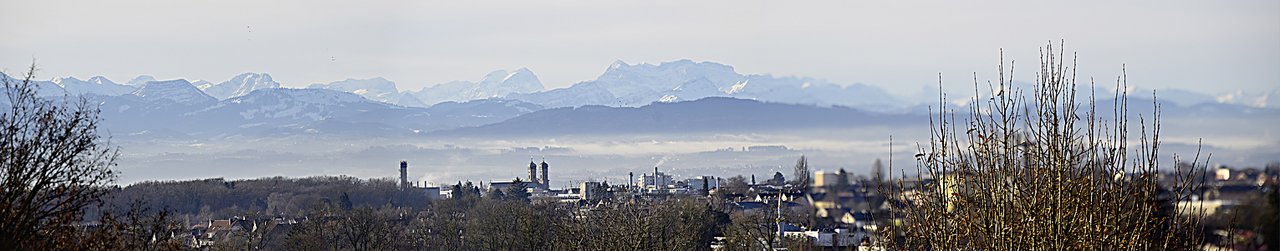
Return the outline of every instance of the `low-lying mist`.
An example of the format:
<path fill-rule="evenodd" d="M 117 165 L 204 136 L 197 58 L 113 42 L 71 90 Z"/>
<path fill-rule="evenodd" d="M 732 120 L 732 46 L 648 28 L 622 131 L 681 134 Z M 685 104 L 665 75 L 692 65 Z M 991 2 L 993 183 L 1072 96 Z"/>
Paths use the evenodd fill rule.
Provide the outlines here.
<path fill-rule="evenodd" d="M 570 186 L 582 181 L 626 182 L 629 171 L 638 176 L 652 172 L 655 167 L 680 179 L 703 175 L 719 176 L 754 175 L 761 181 L 778 171 L 789 177 L 796 159 L 805 154 L 815 170 L 835 171 L 842 168 L 856 174 L 869 174 L 871 164 L 878 158 L 889 165 L 889 137 L 893 136 L 893 165 L 895 174 L 915 174 L 914 154 L 918 152 L 917 144 L 928 144 L 928 124 L 904 127 L 866 126 L 856 128 L 742 133 L 714 133 L 574 136 L 570 135 L 526 137 L 438 137 L 428 134 L 417 137 L 371 138 L 306 135 L 260 138 L 189 139 L 185 140 L 115 137 L 114 142 L 121 147 L 119 184 L 127 184 L 147 180 L 191 179 L 221 177 L 234 179 L 273 176 L 299 177 L 325 175 L 345 175 L 365 178 L 396 177 L 399 160 L 410 161 L 410 178 L 426 184 L 451 184 L 458 181 L 485 182 L 525 177 L 529 161 L 548 161 L 553 187 Z M 1181 117 L 1162 120 L 1162 164 L 1171 168 L 1174 154 L 1190 160 L 1199 148 L 1203 158 L 1212 153 L 1211 163 L 1238 166 L 1260 166 L 1278 159 L 1280 143 L 1272 127 L 1280 118 L 1254 118 L 1243 120 L 1223 120 Z M 1139 136 L 1136 117 L 1129 138 L 1136 144 Z"/>

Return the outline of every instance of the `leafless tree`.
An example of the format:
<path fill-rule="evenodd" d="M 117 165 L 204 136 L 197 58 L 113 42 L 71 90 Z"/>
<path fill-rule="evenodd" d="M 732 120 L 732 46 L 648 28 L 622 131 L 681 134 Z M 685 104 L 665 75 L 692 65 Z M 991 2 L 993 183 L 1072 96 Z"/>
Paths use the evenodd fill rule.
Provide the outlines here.
<path fill-rule="evenodd" d="M 1063 64 L 1065 57 L 1050 45 L 1042 49 L 1041 64 L 1033 89 L 1026 98 L 1007 76 L 1002 60 L 998 85 L 989 87 L 989 95 L 976 95 L 968 108 L 968 116 L 957 125 L 954 112 L 945 109 L 945 97 L 938 97 L 942 108 L 932 120 L 932 140 L 917 153 L 917 178 L 925 180 L 916 191 L 904 191 L 901 179 L 890 196 L 911 201 L 892 213 L 903 221 L 902 226 L 890 226 L 883 234 L 887 236 L 903 236 L 902 243 L 888 237 L 883 244 L 895 249 L 932 250 L 974 249 L 989 250 L 1175 250 L 1192 249 L 1198 242 L 1198 219 L 1169 206 L 1172 196 L 1194 188 L 1190 173 L 1179 173 L 1174 184 L 1163 188 L 1155 179 L 1159 171 L 1159 106 L 1150 117 L 1139 117 L 1141 133 L 1136 141 L 1131 141 L 1124 75 L 1118 77 L 1114 104 L 1099 111 L 1092 90 L 1086 104 L 1076 96 L 1075 66 Z"/>
<path fill-rule="evenodd" d="M 99 110 L 84 99 L 72 104 L 44 99 L 37 95 L 38 87 L 33 80 L 35 68 L 34 64 L 22 80 L 4 77 L 3 86 L 8 103 L 0 117 L 0 250 L 75 249 L 65 246 L 78 232 L 73 224 L 82 220 L 85 208 L 101 203 L 99 199 L 107 191 L 103 188 L 114 181 L 116 173 L 111 169 L 119 152 L 98 134 Z"/>
<path fill-rule="evenodd" d="M 366 207 L 360 207 L 347 212 L 342 221 L 342 225 L 338 230 L 342 236 L 354 250 L 383 250 L 391 244 L 392 228 L 387 221 L 388 219 L 372 208 Z"/>
<path fill-rule="evenodd" d="M 812 184 L 812 177 L 810 169 L 807 163 L 807 158 L 803 155 L 798 159 L 794 168 L 793 181 L 794 186 L 802 191 L 807 191 Z"/>
<path fill-rule="evenodd" d="M 727 248 L 734 250 L 774 250 L 778 241 L 778 226 L 775 220 L 776 215 L 767 210 L 760 211 L 738 212 L 731 214 L 732 223 L 726 227 L 725 234 L 727 239 L 726 244 Z"/>

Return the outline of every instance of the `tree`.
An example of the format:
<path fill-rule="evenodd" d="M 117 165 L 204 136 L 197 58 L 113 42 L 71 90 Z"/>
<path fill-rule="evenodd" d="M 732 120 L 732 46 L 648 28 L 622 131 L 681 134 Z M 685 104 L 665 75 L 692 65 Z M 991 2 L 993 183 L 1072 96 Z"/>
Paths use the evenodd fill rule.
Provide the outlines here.
<path fill-rule="evenodd" d="M 812 184 L 812 176 L 809 167 L 807 163 L 807 158 L 803 155 L 798 159 L 794 168 L 793 181 L 794 186 L 802 191 L 806 191 L 807 192 Z"/>
<path fill-rule="evenodd" d="M 347 212 L 342 222 L 342 226 L 340 230 L 342 236 L 354 250 L 382 250 L 389 246 L 391 242 L 392 230 L 386 219 L 375 210 L 368 207 L 361 207 Z"/>
<path fill-rule="evenodd" d="M 775 173 L 768 183 L 772 185 L 781 185 L 785 184 L 786 181 L 784 175 L 780 172 L 775 172 Z"/>
<path fill-rule="evenodd" d="M 914 199 L 891 212 L 903 225 L 886 228 L 882 236 L 903 236 L 902 242 L 892 241 L 896 238 L 882 238 L 891 249 L 924 250 L 976 249 L 985 250 L 1183 250 L 1197 248 L 1199 219 L 1184 212 L 1168 214 L 1160 213 L 1169 199 L 1163 188 L 1175 194 L 1195 190 L 1189 173 L 1179 173 L 1169 187 L 1162 188 L 1155 180 L 1158 170 L 1159 109 L 1157 105 L 1148 128 L 1144 119 L 1141 133 L 1131 153 L 1124 75 L 1118 78 L 1114 105 L 1098 110 L 1091 94 L 1086 107 L 1077 100 L 1075 74 L 1051 45 L 1042 50 L 1041 65 L 1033 90 L 1026 96 L 1007 79 L 1002 61 L 998 87 L 992 87 L 988 95 L 973 98 L 962 123 L 956 123 L 954 112 L 945 109 L 945 97 L 938 98 L 942 107 L 931 121 L 931 140 L 916 153 L 918 178 L 932 177 L 933 182 L 921 183 L 916 191 L 903 191 L 903 183 L 897 185 L 892 197 Z"/>
<path fill-rule="evenodd" d="M 733 250 L 774 250 L 778 235 L 778 226 L 775 220 L 776 215 L 771 210 L 760 210 L 756 211 L 750 211 L 736 212 L 730 215 L 732 223 L 726 227 L 726 248 Z"/>
<path fill-rule="evenodd" d="M 62 245 L 71 242 L 76 232 L 71 225 L 82 219 L 85 209 L 100 202 L 99 198 L 108 191 L 103 188 L 115 180 L 116 174 L 112 169 L 119 150 L 110 146 L 109 142 L 98 134 L 99 110 L 84 98 L 73 104 L 46 100 L 37 95 L 37 87 L 33 81 L 34 65 L 21 81 L 0 74 L 8 104 L 0 118 L 0 223 L 0 250 L 73 249 Z"/>
<path fill-rule="evenodd" d="M 724 196 L 737 195 L 739 196 L 748 192 L 749 186 L 746 181 L 746 178 L 740 175 L 738 175 L 728 179 L 723 185 L 722 183 L 718 189 L 717 187 L 717 195 Z"/>
<path fill-rule="evenodd" d="M 461 182 L 460 181 L 456 184 L 451 186 L 450 193 L 450 197 L 453 198 L 462 198 L 464 195 L 463 187 Z"/>
<path fill-rule="evenodd" d="M 96 227 L 84 230 L 85 236 L 75 240 L 74 248 L 92 250 L 183 250 L 183 233 L 188 230 L 182 228 L 180 224 L 171 218 L 169 210 L 152 210 L 146 206 L 144 202 L 140 200 L 132 203 L 126 208 L 104 211 L 98 220 L 100 224 Z M 125 211 L 117 215 L 114 211 Z"/>
<path fill-rule="evenodd" d="M 507 188 L 504 194 L 507 199 L 522 201 L 529 201 L 530 195 L 527 190 L 528 187 L 526 183 L 522 181 L 518 178 L 513 180 L 513 184 Z"/>
<path fill-rule="evenodd" d="M 506 195 L 501 189 L 493 188 L 492 188 L 486 193 L 485 197 L 486 199 L 495 200 L 505 200 L 507 196 Z"/>
<path fill-rule="evenodd" d="M 285 250 L 338 250 L 344 247 L 343 239 L 345 231 L 342 223 L 344 214 L 351 211 L 339 210 L 332 210 L 332 206 L 326 205 L 315 205 L 306 220 L 291 229 L 285 241 Z"/>
<path fill-rule="evenodd" d="M 353 204 L 348 193 L 346 192 L 342 192 L 340 199 L 341 206 L 343 210 L 349 211 L 353 209 Z"/>

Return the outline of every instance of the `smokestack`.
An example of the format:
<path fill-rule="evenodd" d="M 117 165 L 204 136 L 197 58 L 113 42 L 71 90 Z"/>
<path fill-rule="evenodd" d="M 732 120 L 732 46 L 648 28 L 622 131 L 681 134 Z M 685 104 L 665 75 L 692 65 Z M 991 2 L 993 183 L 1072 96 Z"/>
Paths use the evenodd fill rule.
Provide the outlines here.
<path fill-rule="evenodd" d="M 658 173 L 658 166 L 655 166 L 654 169 L 655 170 L 653 178 L 654 180 L 653 182 L 655 186 L 655 189 L 660 187 L 659 182 L 660 181 Z"/>
<path fill-rule="evenodd" d="M 408 166 L 407 161 L 401 161 L 400 164 L 400 188 L 403 189 L 408 187 L 409 185 L 407 177 L 407 168 Z"/>

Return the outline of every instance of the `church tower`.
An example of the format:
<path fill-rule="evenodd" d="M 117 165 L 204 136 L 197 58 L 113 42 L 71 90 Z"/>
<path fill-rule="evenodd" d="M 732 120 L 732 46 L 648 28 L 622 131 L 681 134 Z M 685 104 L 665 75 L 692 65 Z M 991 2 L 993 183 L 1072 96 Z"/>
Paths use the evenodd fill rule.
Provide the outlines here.
<path fill-rule="evenodd" d="M 532 157 L 528 167 L 528 176 L 526 180 L 524 181 L 533 184 L 538 184 L 537 173 L 537 164 L 533 161 Z"/>
<path fill-rule="evenodd" d="M 545 162 L 545 158 L 544 158 L 541 163 L 541 178 L 539 181 L 540 184 L 543 189 L 549 189 L 548 169 L 549 165 Z"/>

